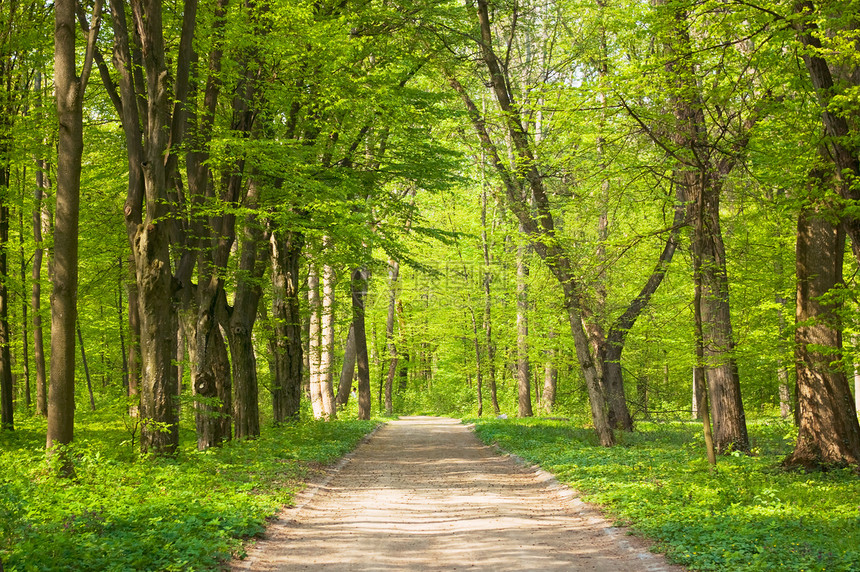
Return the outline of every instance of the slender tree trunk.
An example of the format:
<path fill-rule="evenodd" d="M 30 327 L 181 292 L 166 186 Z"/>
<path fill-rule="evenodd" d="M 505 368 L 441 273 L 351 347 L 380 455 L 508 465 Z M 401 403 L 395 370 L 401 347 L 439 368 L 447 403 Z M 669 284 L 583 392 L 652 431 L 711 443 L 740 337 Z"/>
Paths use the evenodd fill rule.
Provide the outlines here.
<path fill-rule="evenodd" d="M 28 320 L 27 284 L 26 259 L 24 245 L 24 212 L 22 207 L 19 211 L 19 245 L 20 267 L 20 285 L 21 321 L 22 335 L 21 340 L 22 344 L 21 348 L 22 352 L 22 366 L 24 379 L 25 397 L 25 405 L 28 411 L 32 403 L 31 390 L 31 380 L 29 364 L 29 343 Z M 23 180 L 26 180 L 26 167 L 23 170 Z M 23 199 L 23 188 L 21 198 Z"/>
<path fill-rule="evenodd" d="M 520 243 L 517 248 L 517 279 L 516 283 L 517 293 L 517 312 L 516 316 L 517 336 L 517 368 L 518 390 L 518 417 L 533 417 L 531 397 L 529 361 L 528 328 L 528 288 L 527 284 L 529 269 L 526 259 L 527 245 Z M 520 232 L 524 234 L 524 230 L 521 225 Z"/>
<path fill-rule="evenodd" d="M 483 286 L 484 290 L 484 323 L 485 339 L 487 350 L 487 379 L 489 384 L 492 407 L 495 415 L 499 415 L 500 409 L 498 404 L 497 393 L 495 363 L 495 346 L 492 334 L 492 307 L 491 284 L 492 279 L 490 249 L 487 231 L 487 195 L 486 184 L 482 185 L 481 200 L 482 247 L 484 260 Z"/>
<path fill-rule="evenodd" d="M 333 363 L 334 341 L 334 284 L 335 280 L 334 269 L 326 263 L 323 267 L 322 276 L 322 304 L 321 327 L 321 352 L 320 357 L 321 389 L 324 417 L 328 420 L 334 419 L 336 415 L 333 390 Z"/>
<path fill-rule="evenodd" d="M 601 445 L 608 447 L 614 445 L 614 436 L 608 423 L 605 399 L 602 392 L 600 374 L 590 353 L 589 340 L 583 328 L 579 291 L 581 287 L 572 275 L 570 258 L 560 247 L 555 235 L 554 220 L 540 174 L 537 170 L 525 133 L 513 108 L 498 58 L 492 50 L 492 40 L 487 3 L 483 0 L 478 1 L 478 14 L 482 37 L 481 48 L 491 77 L 494 92 L 507 121 L 508 131 L 515 146 L 518 157 L 524 164 L 525 174 L 538 215 L 534 216 L 528 203 L 523 200 L 522 186 L 509 171 L 501 159 L 497 148 L 490 137 L 479 111 L 461 84 L 454 78 L 449 76 L 449 83 L 462 97 L 484 149 L 489 152 L 494 166 L 503 183 L 507 204 L 514 212 L 519 222 L 527 231 L 531 244 L 559 282 L 564 294 L 564 304 L 568 315 L 580 368 L 586 381 L 593 423 Z"/>
<path fill-rule="evenodd" d="M 322 391 L 321 352 L 321 315 L 322 311 L 319 293 L 319 278 L 315 262 L 310 262 L 308 276 L 308 300 L 310 312 L 310 329 L 308 334 L 309 344 L 308 353 L 309 359 L 311 404 L 314 418 L 319 420 L 325 416 Z"/>
<path fill-rule="evenodd" d="M 365 323 L 365 302 L 368 288 L 369 272 L 364 268 L 357 268 L 352 271 L 350 286 L 352 302 L 353 324 L 358 382 L 358 419 L 370 419 L 371 405 L 371 398 L 370 375 Z"/>
<path fill-rule="evenodd" d="M 392 398 L 394 378 L 397 372 L 398 358 L 397 346 L 394 337 L 394 328 L 396 308 L 396 303 L 397 283 L 399 276 L 399 262 L 395 260 L 389 260 L 389 296 L 388 311 L 386 323 L 386 338 L 389 357 L 389 364 L 387 376 L 385 379 L 385 411 L 389 416 L 393 410 L 393 403 Z"/>
<path fill-rule="evenodd" d="M 299 264 L 304 242 L 302 234 L 274 228 L 270 233 L 273 290 L 272 299 L 272 317 L 274 321 L 275 348 L 276 352 L 274 358 L 276 365 L 273 397 L 274 419 L 277 424 L 299 417 L 303 372 L 302 324 L 299 309 Z"/>
<path fill-rule="evenodd" d="M 140 354 L 140 322 L 138 290 L 134 273 L 134 262 L 132 256 L 130 267 L 132 276 L 127 285 L 128 309 L 129 337 L 127 354 L 128 376 L 127 394 L 129 398 L 129 415 L 133 417 L 139 416 L 141 378 L 142 376 Z"/>
<path fill-rule="evenodd" d="M 841 228 L 837 229 L 829 222 L 828 215 L 807 207 L 800 212 L 797 229 L 797 293 L 795 343 L 796 370 L 799 405 L 799 433 L 795 449 L 784 462 L 787 466 L 800 466 L 810 469 L 826 465 L 860 464 L 860 428 L 858 424 L 857 411 L 844 370 L 839 360 L 842 348 L 841 330 L 837 305 L 821 300 L 825 295 L 842 282 L 842 271 L 845 236 Z"/>
<path fill-rule="evenodd" d="M 36 175 L 36 187 L 34 193 L 34 205 L 32 217 L 32 222 L 35 247 L 32 270 L 31 306 L 33 319 L 33 350 L 36 375 L 35 381 L 36 387 L 36 411 L 38 415 L 47 416 L 47 381 L 41 305 L 41 280 L 44 252 L 42 231 L 43 221 L 43 199 L 44 191 L 50 188 L 50 181 L 47 171 L 47 165 L 45 161 L 39 160 Z"/>
<path fill-rule="evenodd" d="M 9 206 L 4 202 L 8 199 L 4 198 L 0 204 L 0 428 L 10 430 L 14 429 L 14 412 L 15 386 L 12 375 L 11 336 L 8 319 L 9 300 L 7 255 L 9 238 Z M 0 188 L 8 192 L 10 181 L 9 164 L 5 163 L 0 170 Z M 8 156 L 8 150 L 3 150 L 2 154 L 4 162 Z M 71 384 L 73 389 L 73 370 Z M 78 263 L 75 257 L 74 264 Z M 58 207 L 60 201 L 58 195 Z M 76 285 L 76 273 L 74 277 Z"/>
<path fill-rule="evenodd" d="M 354 335 L 355 325 L 351 323 L 344 349 L 344 354 L 342 367 L 338 385 L 338 390 L 335 399 L 335 405 L 338 409 L 344 407 L 348 402 L 355 372 L 356 358 L 355 338 Z"/>
<path fill-rule="evenodd" d="M 91 378 L 86 357 L 79 320 L 76 323 L 76 330 L 78 342 L 80 346 L 80 350 L 86 379 L 89 399 L 92 412 L 96 410 Z"/>
<path fill-rule="evenodd" d="M 470 302 L 469 310 L 473 335 L 473 345 L 475 356 L 477 385 L 476 390 L 476 394 L 478 406 L 477 416 L 481 417 L 483 413 L 483 382 L 481 356 L 478 328 L 474 310 Z M 471 303 L 471 295 L 470 300 Z"/>
<path fill-rule="evenodd" d="M 541 402 L 541 408 L 545 414 L 551 414 L 555 404 L 557 384 L 558 372 L 555 362 L 555 358 L 556 350 L 550 349 L 546 351 L 546 360 L 544 366 L 544 373 L 543 394 Z M 549 341 L 553 340 L 556 336 L 555 332 L 550 331 L 548 335 Z"/>

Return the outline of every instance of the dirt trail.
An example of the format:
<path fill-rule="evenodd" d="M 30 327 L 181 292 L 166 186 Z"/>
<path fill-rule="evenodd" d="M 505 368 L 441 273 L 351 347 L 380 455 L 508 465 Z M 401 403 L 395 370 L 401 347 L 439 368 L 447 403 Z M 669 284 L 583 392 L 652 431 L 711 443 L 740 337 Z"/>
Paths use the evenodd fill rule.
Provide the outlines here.
<path fill-rule="evenodd" d="M 524 467 L 481 443 L 468 428 L 449 418 L 408 417 L 389 423 L 363 444 L 320 485 L 307 491 L 294 508 L 286 510 L 244 561 L 235 561 L 232 570 L 277 571 L 317 570 L 382 572 L 399 570 L 422 571 L 462 570 L 495 572 L 515 570 L 629 572 L 682 571 L 680 567 L 668 565 L 663 557 L 648 552 L 646 543 L 615 529 L 592 508 L 578 500 L 573 492 L 545 473 Z"/>

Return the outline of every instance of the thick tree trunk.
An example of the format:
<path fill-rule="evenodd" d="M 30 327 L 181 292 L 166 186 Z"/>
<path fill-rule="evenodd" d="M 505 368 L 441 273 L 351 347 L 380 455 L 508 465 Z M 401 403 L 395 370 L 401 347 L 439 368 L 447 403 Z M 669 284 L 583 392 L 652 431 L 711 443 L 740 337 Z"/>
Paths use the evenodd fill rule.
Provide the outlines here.
<path fill-rule="evenodd" d="M 245 218 L 240 249 L 239 271 L 236 276 L 236 292 L 227 330 L 230 347 L 235 395 L 234 405 L 235 435 L 237 439 L 256 437 L 260 435 L 259 406 L 259 395 L 256 360 L 252 332 L 258 312 L 259 301 L 262 295 L 261 281 L 265 267 L 256 261 L 262 258 L 264 244 L 262 227 L 258 220 L 257 211 L 260 191 L 258 182 L 252 177 L 249 182 L 245 205 L 249 211 Z"/>
<path fill-rule="evenodd" d="M 50 377 L 48 407 L 47 449 L 71 443 L 74 433 L 75 326 L 77 314 L 78 250 L 78 232 L 81 162 L 83 147 L 83 92 L 86 81 L 76 76 L 76 3 L 72 0 L 55 1 L 55 28 L 54 32 L 55 54 L 54 79 L 59 128 L 57 164 L 56 222 L 54 238 L 53 288 L 51 297 L 52 315 Z M 0 383 L 6 391 L 11 388 L 11 376 L 8 349 L 8 329 L 5 306 L 5 284 L 0 291 Z M 8 229 L 7 216 L 0 212 L 0 270 L 5 277 L 5 251 L 2 244 Z M 11 416 L 7 418 L 4 402 L 3 425 L 11 427 Z M 67 459 L 63 458 L 64 471 L 72 471 Z"/>
<path fill-rule="evenodd" d="M 127 229 L 134 256 L 140 329 L 140 357 L 142 375 L 140 413 L 142 417 L 141 445 L 144 452 L 172 454 L 178 445 L 176 378 L 175 360 L 177 319 L 172 281 L 169 239 L 172 224 L 168 215 L 168 184 L 176 165 L 175 157 L 167 150 L 180 147 L 184 126 L 176 113 L 171 120 L 172 98 L 181 103 L 187 95 L 189 61 L 196 18 L 196 0 L 186 0 L 183 11 L 183 22 L 174 85 L 170 85 L 163 32 L 162 3 L 156 0 L 132 0 L 131 7 L 135 41 L 131 41 L 126 25 L 125 4 L 119 0 L 110 0 L 115 40 L 114 60 L 119 73 L 120 101 L 119 108 L 129 156 L 129 184 L 125 210 Z"/>
<path fill-rule="evenodd" d="M 352 302 L 353 322 L 358 383 L 358 419 L 370 419 L 371 405 L 371 394 L 369 364 L 365 322 L 365 302 L 368 288 L 369 272 L 363 268 L 357 268 L 352 271 L 350 286 Z"/>
<path fill-rule="evenodd" d="M 274 374 L 273 395 L 274 421 L 279 423 L 298 418 L 300 410 L 301 391 L 303 372 L 302 324 L 299 309 L 299 266 L 304 240 L 301 234 L 274 228 L 270 234 L 273 290 L 272 299 L 272 317 L 274 322 L 275 350 L 274 360 L 276 365 Z"/>
<path fill-rule="evenodd" d="M 351 323 L 344 348 L 344 354 L 340 377 L 339 376 L 338 390 L 335 399 L 335 405 L 337 409 L 343 408 L 348 402 L 352 388 L 356 362 L 356 353 L 354 332 L 355 326 Z"/>
<path fill-rule="evenodd" d="M 704 357 L 702 365 L 706 370 L 715 444 L 719 453 L 733 450 L 750 451 L 737 366 L 734 356 L 734 339 L 731 324 L 725 250 L 720 227 L 720 179 L 731 171 L 736 159 L 732 157 L 714 158 L 706 124 L 704 103 L 700 94 L 693 63 L 687 56 L 670 59 L 666 66 L 673 83 L 670 97 L 675 118 L 675 130 L 671 139 L 678 149 L 676 156 L 682 164 L 677 173 L 679 188 L 694 214 L 695 225 L 693 239 L 695 281 L 702 286 L 699 309 Z M 661 0 L 659 5 L 668 7 L 671 26 L 664 40 L 665 49 L 670 55 L 686 53 L 690 45 L 687 15 L 682 9 L 671 7 Z"/>
<path fill-rule="evenodd" d="M 215 446 L 220 446 L 222 442 L 231 439 L 231 374 L 229 360 L 226 359 L 226 348 L 219 324 L 217 305 L 224 302 L 216 297 L 221 291 L 216 289 L 215 296 L 211 291 L 213 286 L 204 282 L 198 286 L 198 299 L 185 310 L 192 318 L 186 322 L 189 341 L 189 346 L 194 348 L 191 353 L 192 361 L 192 369 L 191 373 L 195 408 L 195 418 L 198 450 L 203 450 Z"/>
<path fill-rule="evenodd" d="M 739 374 L 734 354 L 735 345 L 730 315 L 729 292 L 725 253 L 719 221 L 719 190 L 715 184 L 705 184 L 698 190 L 704 193 L 703 201 L 702 224 L 696 227 L 703 229 L 701 236 L 694 236 L 694 240 L 700 245 L 700 264 L 696 271 L 700 275 L 702 286 L 701 309 L 704 362 L 709 389 L 709 396 L 715 445 L 718 452 L 722 453 L 732 450 L 749 451 L 749 443 L 741 394 Z"/>
<path fill-rule="evenodd" d="M 860 464 L 860 427 L 855 406 L 844 370 L 840 361 L 842 347 L 841 330 L 837 307 L 822 300 L 825 295 L 842 282 L 842 268 L 845 237 L 843 231 L 834 227 L 828 220 L 828 215 L 806 208 L 800 212 L 797 229 L 797 292 L 795 346 L 797 384 L 799 403 L 799 432 L 795 450 L 784 462 L 787 466 L 801 466 L 808 469 L 817 468 L 823 465 Z"/>
<path fill-rule="evenodd" d="M 516 316 L 517 338 L 517 369 L 518 391 L 518 417 L 533 417 L 531 397 L 529 361 L 528 328 L 528 289 L 527 282 L 529 271 L 526 256 L 527 249 L 526 245 L 521 243 L 517 249 L 517 279 L 516 283 L 517 293 L 517 312 Z M 522 225 L 519 232 L 523 233 Z"/>

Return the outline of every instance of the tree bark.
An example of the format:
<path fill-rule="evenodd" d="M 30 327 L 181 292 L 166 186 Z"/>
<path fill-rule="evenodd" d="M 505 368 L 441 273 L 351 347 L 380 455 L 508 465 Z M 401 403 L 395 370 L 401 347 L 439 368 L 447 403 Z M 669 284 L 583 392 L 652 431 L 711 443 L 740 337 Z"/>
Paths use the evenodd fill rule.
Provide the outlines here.
<path fill-rule="evenodd" d="M 87 382 L 87 386 L 91 410 L 95 411 L 96 409 L 90 373 L 89 370 L 80 326 L 79 321 L 76 321 L 76 330 L 78 342 L 80 346 L 81 357 Z"/>
<path fill-rule="evenodd" d="M 32 402 L 31 391 L 31 380 L 29 362 L 28 304 L 27 297 L 27 284 L 26 259 L 24 243 L 24 209 L 20 208 L 18 212 L 19 216 L 19 230 L 20 284 L 21 324 L 22 333 L 21 340 L 22 344 L 21 348 L 22 352 L 22 365 L 25 387 L 25 405 L 28 412 Z M 22 179 L 26 181 L 26 168 L 23 168 L 24 173 Z M 24 191 L 23 187 L 21 197 L 23 205 Z"/>
<path fill-rule="evenodd" d="M 322 379 L 320 366 L 321 352 L 321 302 L 319 294 L 319 276 L 315 262 L 310 262 L 308 273 L 308 300 L 310 315 L 309 321 L 310 325 L 308 334 L 309 346 L 308 350 L 310 379 L 310 395 L 313 415 L 315 419 L 322 419 L 325 414 L 322 392 Z"/>
<path fill-rule="evenodd" d="M 354 378 L 356 361 L 355 334 L 354 335 L 355 325 L 351 323 L 345 344 L 343 362 L 339 379 L 338 390 L 335 399 L 335 405 L 337 409 L 343 408 L 348 402 L 352 388 L 353 378 Z"/>
<path fill-rule="evenodd" d="M 76 60 L 76 2 L 72 0 L 60 0 L 55 3 L 55 24 L 54 35 L 55 55 L 54 78 L 59 130 L 57 169 L 56 213 L 54 237 L 53 288 L 51 297 L 52 315 L 50 377 L 48 405 L 47 450 L 70 443 L 74 435 L 75 326 L 77 317 L 78 239 L 81 163 L 83 148 L 83 95 L 92 61 L 92 53 L 102 5 L 97 1 L 94 11 L 93 31 L 87 44 L 87 51 L 82 76 L 77 77 Z M 0 292 L 0 384 L 5 385 L 11 373 L 8 369 L 8 326 L 5 322 L 5 292 Z M 70 460 L 60 453 L 62 470 L 68 474 L 72 471 Z M 0 235 L 4 233 L 0 219 Z M 0 266 L 5 266 L 5 260 L 0 260 Z M 5 257 L 5 250 L 0 256 Z"/>
<path fill-rule="evenodd" d="M 276 366 L 274 378 L 273 397 L 274 419 L 276 423 L 299 418 L 303 367 L 302 326 L 299 308 L 299 264 L 304 242 L 303 236 L 299 233 L 274 227 L 270 231 L 270 255 L 272 263 L 273 292 L 272 297 L 272 316 L 274 321 L 275 353 L 274 359 Z"/>
<path fill-rule="evenodd" d="M 795 449 L 783 463 L 788 466 L 799 466 L 809 469 L 830 465 L 855 465 L 860 463 L 860 427 L 845 371 L 840 362 L 842 342 L 837 303 L 823 301 L 822 297 L 842 282 L 842 270 L 845 234 L 828 221 L 828 215 L 810 207 L 804 207 L 798 219 L 796 256 L 797 288 L 795 351 L 799 414 L 799 433 Z"/>
<path fill-rule="evenodd" d="M 371 407 L 371 394 L 368 352 L 365 323 L 365 302 L 368 288 L 369 272 L 364 268 L 357 268 L 352 271 L 350 286 L 352 300 L 353 322 L 358 382 L 358 419 L 370 419 Z"/>
<path fill-rule="evenodd" d="M 694 227 L 693 238 L 695 280 L 701 284 L 700 309 L 701 327 L 704 361 L 702 365 L 706 370 L 715 444 L 719 453 L 735 450 L 750 451 L 737 366 L 734 356 L 734 339 L 731 321 L 725 249 L 720 226 L 720 179 L 731 171 L 736 159 L 732 157 L 717 163 L 712 157 L 704 112 L 705 108 L 690 58 L 685 56 L 672 58 L 665 66 L 673 84 L 670 98 L 675 119 L 673 142 L 679 150 L 675 157 L 683 164 L 677 172 L 678 184 L 693 212 Z M 664 44 L 669 55 L 685 54 L 691 44 L 687 26 L 687 15 L 683 10 L 672 7 L 669 16 L 672 27 Z"/>
<path fill-rule="evenodd" d="M 47 171 L 47 162 L 39 160 L 37 165 L 36 178 L 36 187 L 34 191 L 34 205 L 32 217 L 32 224 L 35 247 L 32 270 L 31 309 L 33 318 L 33 351 L 35 367 L 36 403 L 36 411 L 38 415 L 47 416 L 47 381 L 41 303 L 41 285 L 43 261 L 45 250 L 42 231 L 43 223 L 43 198 L 46 189 L 50 189 L 50 181 Z"/>
<path fill-rule="evenodd" d="M 389 360 L 388 371 L 385 381 L 384 393 L 385 397 L 385 411 L 387 415 L 391 415 L 393 410 L 393 390 L 394 378 L 397 372 L 398 356 L 397 345 L 394 338 L 394 328 L 396 308 L 397 283 L 399 276 L 399 262 L 393 259 L 389 261 L 389 273 L 388 288 L 389 292 L 388 311 L 386 322 L 386 337 Z"/>
<path fill-rule="evenodd" d="M 487 378 L 490 390 L 491 402 L 495 416 L 500 414 L 497 395 L 495 363 L 495 346 L 492 334 L 492 308 L 491 285 L 492 279 L 490 249 L 487 231 L 487 195 L 486 184 L 482 185 L 481 200 L 482 248 L 484 260 L 483 286 L 484 290 L 484 327 L 487 351 Z M 483 160 L 481 163 L 483 168 Z"/>
<path fill-rule="evenodd" d="M 322 303 L 320 369 L 321 377 L 320 386 L 322 397 L 323 414 L 326 419 L 330 420 L 336 418 L 336 411 L 334 403 L 333 384 L 334 321 L 334 284 L 335 280 L 334 269 L 328 264 L 324 264 L 322 274 Z"/>
<path fill-rule="evenodd" d="M 260 285 L 265 267 L 256 261 L 262 258 L 262 249 L 264 245 L 262 228 L 257 213 L 260 192 L 259 183 L 252 176 L 249 182 L 245 205 L 248 210 L 243 227 L 240 251 L 239 271 L 236 278 L 236 289 L 233 308 L 230 313 L 228 336 L 230 346 L 235 396 L 234 405 L 235 431 L 237 439 L 258 437 L 260 433 L 258 385 L 256 361 L 252 334 L 262 290 Z"/>
<path fill-rule="evenodd" d="M 528 326 L 528 289 L 527 282 L 529 271 L 526 259 L 527 247 L 522 243 L 517 246 L 517 256 L 516 260 L 517 270 L 516 288 L 517 292 L 517 312 L 516 316 L 517 338 L 517 369 L 518 391 L 518 417 L 529 417 L 533 416 L 531 397 L 529 361 Z M 520 233 L 524 231 L 521 224 Z"/>

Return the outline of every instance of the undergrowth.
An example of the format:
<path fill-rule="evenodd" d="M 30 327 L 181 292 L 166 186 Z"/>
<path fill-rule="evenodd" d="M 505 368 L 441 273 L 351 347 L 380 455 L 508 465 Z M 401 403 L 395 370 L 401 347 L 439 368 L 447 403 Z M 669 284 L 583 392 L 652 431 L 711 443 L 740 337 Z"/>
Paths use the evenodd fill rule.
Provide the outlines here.
<path fill-rule="evenodd" d="M 695 570 L 718 571 L 860 571 L 860 479 L 849 469 L 818 473 L 788 472 L 778 469 L 780 460 L 791 450 L 796 429 L 777 418 L 749 423 L 753 456 L 737 454 L 718 457 L 718 468 L 712 475 L 705 459 L 699 423 L 638 424 L 636 433 L 618 434 L 620 444 L 610 449 L 597 446 L 593 431 L 573 426 L 569 422 L 542 420 L 473 420 L 478 435 L 487 443 L 497 443 L 500 447 L 555 474 L 557 478 L 583 493 L 583 499 L 600 505 L 609 517 L 656 541 L 656 549 L 665 552 L 671 560 Z"/>
<path fill-rule="evenodd" d="M 128 428 L 107 413 L 89 415 L 70 452 L 74 461 L 75 479 L 57 477 L 46 461 L 44 420 L 32 417 L 18 420 L 15 432 L 0 432 L 0 560 L 6 572 L 71 570 L 216 570 L 227 558 L 243 555 L 242 540 L 260 533 L 271 516 L 291 499 L 310 475 L 350 451 L 376 424 L 370 421 L 305 422 L 265 429 L 259 439 L 227 443 L 222 447 L 198 453 L 191 431 L 186 429 L 180 451 L 173 459 L 139 458 L 129 439 Z"/>

